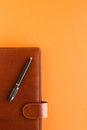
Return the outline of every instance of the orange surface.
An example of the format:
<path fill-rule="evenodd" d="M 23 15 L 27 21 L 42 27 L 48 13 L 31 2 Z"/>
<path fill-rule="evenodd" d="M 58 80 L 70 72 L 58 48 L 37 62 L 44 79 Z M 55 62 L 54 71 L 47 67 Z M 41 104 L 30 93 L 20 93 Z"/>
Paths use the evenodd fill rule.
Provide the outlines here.
<path fill-rule="evenodd" d="M 24 46 L 28 47 L 33 46 L 37 46 L 41 48 L 42 52 L 42 82 L 43 100 L 47 100 L 49 103 L 49 113 L 48 111 L 49 116 L 47 119 L 43 119 L 43 130 L 87 130 L 87 1 L 85 0 L 43 0 L 45 1 L 39 0 L 30 0 L 32 1 L 26 0 L 1 0 L 0 3 L 0 47 L 22 47 Z"/>

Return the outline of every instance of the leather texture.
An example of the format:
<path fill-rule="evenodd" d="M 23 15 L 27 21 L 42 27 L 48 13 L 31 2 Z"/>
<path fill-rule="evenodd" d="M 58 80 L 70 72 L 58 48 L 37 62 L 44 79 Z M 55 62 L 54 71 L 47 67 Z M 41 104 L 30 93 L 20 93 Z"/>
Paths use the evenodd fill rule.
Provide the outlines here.
<path fill-rule="evenodd" d="M 23 114 L 25 118 L 32 119 L 45 118 L 47 117 L 47 110 L 48 106 L 47 108 L 48 104 L 47 102 L 42 102 L 40 103 L 32 103 L 26 104 L 23 108 Z"/>
<path fill-rule="evenodd" d="M 42 116 L 43 118 L 46 113 L 47 108 L 42 104 L 46 104 L 44 103 L 42 103 L 41 88 L 41 53 L 39 48 L 0 48 L 0 130 L 41 130 L 42 128 L 42 118 L 36 118 Z M 29 57 L 33 57 L 32 62 L 22 82 L 19 90 L 16 96 L 13 101 L 9 103 L 8 100 L 9 95 L 13 88 L 24 66 L 26 62 Z M 28 113 L 29 111 L 30 110 L 33 114 L 32 116 Z M 28 110 L 27 111 L 26 104 L 28 104 Z M 38 114 L 36 116 L 35 114 L 38 110 Z M 29 105 L 30 104 L 36 104 L 34 105 Z M 31 118 L 33 117 L 34 119 L 32 120 Z M 35 113 L 34 111 L 35 109 Z M 29 118 L 26 118 L 27 117 Z"/>

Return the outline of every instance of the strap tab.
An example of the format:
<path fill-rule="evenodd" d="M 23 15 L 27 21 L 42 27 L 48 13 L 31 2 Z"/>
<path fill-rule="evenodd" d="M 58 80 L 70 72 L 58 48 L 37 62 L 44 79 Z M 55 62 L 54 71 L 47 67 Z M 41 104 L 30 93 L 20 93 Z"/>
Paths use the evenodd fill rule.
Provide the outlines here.
<path fill-rule="evenodd" d="M 40 103 L 32 103 L 26 104 L 23 108 L 23 114 L 25 118 L 32 119 L 42 118 L 46 118 L 47 116 L 47 111 L 48 103 L 46 102 L 42 102 Z"/>

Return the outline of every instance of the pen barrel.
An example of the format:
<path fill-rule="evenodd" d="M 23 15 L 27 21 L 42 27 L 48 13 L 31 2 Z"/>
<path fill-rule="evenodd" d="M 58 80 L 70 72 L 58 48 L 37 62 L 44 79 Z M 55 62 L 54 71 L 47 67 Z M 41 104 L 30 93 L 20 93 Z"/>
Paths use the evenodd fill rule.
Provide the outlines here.
<path fill-rule="evenodd" d="M 18 81 L 17 79 L 17 84 L 20 86 L 21 83 L 23 78 L 24 78 L 25 75 L 31 63 L 32 59 L 30 58 L 29 58 L 26 63 L 20 75 Z"/>
<path fill-rule="evenodd" d="M 32 57 L 30 57 L 27 61 L 22 71 L 22 72 L 19 77 L 16 83 L 16 84 L 13 89 L 8 99 L 8 100 L 10 103 L 12 99 L 13 100 L 16 95 L 18 91 L 23 78 L 24 78 L 25 75 L 31 63 L 32 59 Z"/>

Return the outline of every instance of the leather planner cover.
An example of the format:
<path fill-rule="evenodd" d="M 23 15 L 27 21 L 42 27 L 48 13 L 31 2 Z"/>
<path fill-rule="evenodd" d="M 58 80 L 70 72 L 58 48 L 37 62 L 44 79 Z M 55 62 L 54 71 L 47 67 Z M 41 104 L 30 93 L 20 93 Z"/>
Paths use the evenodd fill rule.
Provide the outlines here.
<path fill-rule="evenodd" d="M 42 100 L 41 91 L 41 53 L 39 48 L 0 48 L 0 130 L 41 130 L 42 128 L 42 119 L 43 117 L 47 117 L 47 102 L 43 102 Z M 16 83 L 19 76 L 26 63 L 26 62 L 29 57 L 32 57 L 32 61 L 22 81 L 20 85 L 20 89 L 19 90 L 14 98 L 14 100 L 10 102 L 8 102 L 8 97 Z"/>

